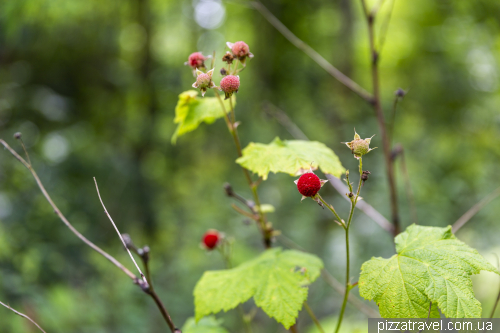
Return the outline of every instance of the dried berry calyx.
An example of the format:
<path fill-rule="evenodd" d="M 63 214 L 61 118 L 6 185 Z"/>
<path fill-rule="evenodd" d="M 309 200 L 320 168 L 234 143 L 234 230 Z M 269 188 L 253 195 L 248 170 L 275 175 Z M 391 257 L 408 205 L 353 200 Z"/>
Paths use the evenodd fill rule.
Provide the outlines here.
<path fill-rule="evenodd" d="M 350 148 L 356 159 L 357 158 L 358 159 L 372 150 L 377 148 L 378 147 L 370 148 L 369 146 L 372 137 L 364 139 L 361 139 L 359 135 L 355 130 L 354 140 L 350 142 L 342 142 L 344 143 Z"/>
<path fill-rule="evenodd" d="M 197 88 L 199 88 L 202 93 L 202 97 L 205 94 L 208 88 L 214 88 L 217 86 L 213 83 L 212 79 L 212 76 L 214 69 L 213 69 L 204 74 L 201 70 L 196 70 L 197 78 L 195 83 L 193 83 L 192 87 Z"/>
<path fill-rule="evenodd" d="M 239 76 L 229 75 L 227 75 L 221 80 L 219 89 L 223 91 L 225 94 L 225 99 L 226 99 L 230 98 L 233 93 L 238 92 L 239 87 L 240 85 Z"/>
<path fill-rule="evenodd" d="M 204 235 L 202 239 L 202 245 L 208 250 L 213 250 L 218 244 L 221 238 L 221 237 L 220 233 L 216 230 L 213 229 L 209 229 Z"/>
<path fill-rule="evenodd" d="M 232 64 L 234 58 L 232 54 L 230 53 L 232 52 L 227 51 L 225 55 L 223 56 L 222 61 L 226 62 L 228 64 Z"/>
<path fill-rule="evenodd" d="M 317 194 L 321 188 L 328 180 L 322 180 L 316 175 L 312 171 L 303 174 L 299 178 L 295 183 L 300 194 L 302 194 L 302 200 L 308 197 L 314 198 Z"/>

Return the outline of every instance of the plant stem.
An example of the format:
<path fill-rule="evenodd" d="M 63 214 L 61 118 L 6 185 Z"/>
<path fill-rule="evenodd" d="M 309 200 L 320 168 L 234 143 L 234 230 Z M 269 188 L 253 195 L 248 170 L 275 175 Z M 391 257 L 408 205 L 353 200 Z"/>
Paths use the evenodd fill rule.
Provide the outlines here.
<path fill-rule="evenodd" d="M 368 25 L 368 34 L 370 47 L 371 59 L 372 84 L 373 86 L 373 99 L 372 104 L 376 114 L 379 127 L 381 133 L 386 167 L 387 176 L 389 184 L 391 209 L 392 221 L 394 225 L 394 235 L 398 234 L 400 230 L 397 197 L 395 180 L 393 160 L 391 157 L 391 147 L 387 131 L 383 112 L 381 104 L 380 93 L 380 86 L 378 68 L 379 53 L 377 51 L 375 46 L 374 25 L 375 18 L 374 14 L 368 11 L 366 5 L 365 0 L 361 0 L 363 9 Z"/>
<path fill-rule="evenodd" d="M 38 327 L 38 329 L 44 333 L 46 333 L 40 326 L 39 324 L 38 324 L 32 319 L 26 315 L 20 312 L 19 312 L 8 305 L 1 302 L 0 301 L 0 305 L 1 305 L 12 311 L 16 314 L 28 320 L 34 324 L 34 325 Z"/>
<path fill-rule="evenodd" d="M 335 210 L 333 206 L 328 203 L 318 194 L 317 195 L 319 199 L 334 215 L 338 220 L 339 224 L 343 226 L 345 229 L 345 223 L 344 225 L 343 221 Z"/>
<path fill-rule="evenodd" d="M 254 200 L 257 207 L 259 218 L 259 223 L 261 230 L 263 238 L 264 245 L 266 249 L 271 248 L 271 230 L 267 226 L 265 215 L 262 213 L 260 201 L 257 190 L 256 186 L 252 180 L 249 172 L 246 168 L 242 167 L 244 174 L 249 186 L 251 189 Z M 242 150 L 240 140 L 238 134 L 237 129 L 231 121 L 228 116 L 222 99 L 216 89 L 214 89 L 215 94 L 219 101 L 221 105 L 226 121 L 227 126 L 229 131 L 233 138 L 237 151 L 238 157 L 242 157 Z M 231 111 L 234 115 L 233 105 L 231 101 Z"/>
<path fill-rule="evenodd" d="M 304 307 L 308 313 L 318 329 L 321 333 L 325 333 L 319 321 L 308 304 L 306 300 L 304 303 Z"/>
<path fill-rule="evenodd" d="M 351 223 L 356 204 L 359 197 L 360 192 L 362 183 L 362 177 L 363 173 L 362 166 L 362 158 L 359 158 L 359 183 L 356 195 L 354 199 L 351 198 L 351 206 L 348 220 L 345 226 L 346 252 L 346 277 L 345 290 L 344 297 L 341 310 L 337 324 L 336 328 L 335 333 L 338 333 L 340 329 L 345 310 L 350 290 L 354 287 L 350 284 L 350 258 L 349 235 L 349 230 Z"/>

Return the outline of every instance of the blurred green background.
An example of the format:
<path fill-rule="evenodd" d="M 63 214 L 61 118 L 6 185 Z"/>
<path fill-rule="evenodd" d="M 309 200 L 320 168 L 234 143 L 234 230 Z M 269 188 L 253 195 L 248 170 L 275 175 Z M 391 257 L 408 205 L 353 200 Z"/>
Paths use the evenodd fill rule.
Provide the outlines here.
<path fill-rule="evenodd" d="M 80 232 L 132 269 L 132 265 L 101 208 L 91 177 L 97 177 L 105 204 L 122 232 L 129 233 L 136 244 L 151 246 L 152 271 L 157 290 L 179 328 L 193 313 L 193 287 L 205 270 L 224 268 L 219 253 L 207 253 L 198 246 L 203 233 L 212 227 L 235 239 L 234 262 L 239 263 L 263 251 L 258 230 L 232 210 L 221 185 L 229 181 L 240 195 L 251 196 L 238 164 L 233 144 L 222 120 L 181 137 L 175 146 L 169 142 L 175 128 L 173 121 L 177 96 L 195 81 L 189 67 L 182 65 L 193 51 L 216 52 L 218 66 L 227 41 L 246 40 L 255 56 L 242 74 L 236 109 L 243 146 L 252 141 L 268 143 L 275 137 L 293 139 L 286 129 L 263 111 L 268 102 L 284 110 L 310 139 L 323 142 L 337 153 L 346 169 L 356 170 L 358 164 L 342 141 L 351 141 L 354 127 L 363 138 L 375 135 L 372 146 L 382 146 L 373 109 L 332 77 L 288 41 L 244 1 L 221 2 L 214 0 L 8 0 L 0 2 L 0 136 L 21 153 L 13 134 L 21 131 L 35 168 L 59 208 Z M 397 87 L 409 91 L 398 107 L 393 141 L 403 145 L 420 224 L 442 227 L 451 224 L 471 206 L 500 185 L 500 92 L 499 88 L 500 42 L 500 3 L 495 0 L 461 1 L 385 1 L 377 18 L 378 32 L 395 4 L 380 62 L 383 105 L 388 120 Z M 33 317 L 48 332 L 165 332 L 169 330 L 151 299 L 134 286 L 124 274 L 77 239 L 54 214 L 28 172 L 5 150 L 0 150 L 0 300 Z M 269 1 L 264 4 L 293 32 L 360 85 L 371 91 L 367 30 L 359 1 Z M 291 176 L 282 174 L 272 175 L 259 188 L 262 201 L 277 208 L 268 218 L 289 238 L 323 259 L 328 270 L 343 283 L 345 262 L 344 233 L 332 220 L 330 213 L 309 200 L 301 202 Z M 358 279 L 361 264 L 373 256 L 391 256 L 394 252 L 392 237 L 361 212 L 356 211 L 351 234 L 353 282 Z M 499 201 L 487 206 L 456 234 L 459 238 L 477 249 L 493 263 L 500 252 Z M 389 206 L 382 148 L 364 157 L 364 167 L 373 172 L 361 195 L 388 218 Z M 341 297 L 320 278 L 310 289 L 309 303 L 320 318 L 331 323 L 341 306 Z M 489 316 L 498 288 L 498 277 L 484 273 L 474 279 L 475 294 L 483 304 L 484 316 Z M 1 333 L 37 332 L 31 323 L 0 307 L 0 329 Z M 396 166 L 403 229 L 412 222 L 400 160 Z M 284 328 L 259 311 L 254 321 L 254 332 L 285 332 Z M 344 332 L 362 331 L 367 318 L 350 305 Z M 321 192 L 344 216 L 348 210 L 347 202 L 329 185 Z M 242 332 L 237 311 L 219 314 L 230 332 Z M 299 332 L 306 332 L 312 323 L 306 313 L 299 314 Z M 254 306 L 250 301 L 244 308 L 248 311 Z M 216 68 L 215 82 L 221 80 Z"/>

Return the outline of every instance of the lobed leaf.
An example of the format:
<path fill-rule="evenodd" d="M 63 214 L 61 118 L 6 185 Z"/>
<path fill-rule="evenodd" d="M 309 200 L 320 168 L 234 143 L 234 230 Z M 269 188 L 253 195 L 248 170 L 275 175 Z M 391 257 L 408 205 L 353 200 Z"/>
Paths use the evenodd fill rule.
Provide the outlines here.
<path fill-rule="evenodd" d="M 171 140 L 174 145 L 178 137 L 184 134 L 195 130 L 203 122 L 210 124 L 219 118 L 224 117 L 220 102 L 217 97 L 198 97 L 198 91 L 193 90 L 189 90 L 180 94 L 175 110 L 175 114 L 174 123 L 178 124 L 177 128 L 173 135 Z M 223 102 L 225 106 L 226 112 L 230 111 L 229 99 Z M 235 104 L 235 98 L 233 98 L 233 107 Z"/>
<path fill-rule="evenodd" d="M 261 308 L 266 314 L 275 319 L 287 329 L 294 324 L 303 303 L 307 299 L 308 291 L 307 286 L 319 277 L 323 264 L 319 258 L 313 255 L 293 250 L 282 251 L 279 247 L 266 251 L 258 257 L 232 269 L 206 272 L 198 282 L 194 290 L 195 304 L 195 319 L 199 320 L 209 314 L 229 310 L 253 297 L 257 306 Z"/>
<path fill-rule="evenodd" d="M 287 173 L 291 175 L 298 175 L 310 169 L 319 167 L 324 173 L 333 175 L 339 177 L 345 171 L 338 158 L 332 150 L 322 143 L 314 141 L 290 140 L 281 141 L 277 136 L 270 144 L 250 143 L 247 147 L 243 149 L 243 156 L 235 161 L 250 171 L 258 174 L 266 181 L 269 172 L 277 173 L 280 172 Z"/>
<path fill-rule="evenodd" d="M 426 318 L 429 313 L 429 306 L 432 301 L 431 317 L 440 317 L 436 305 L 447 318 L 480 318 L 482 310 L 480 302 L 474 297 L 470 276 L 484 270 L 500 274 L 497 269 L 490 264 L 474 249 L 457 239 L 451 232 L 451 226 L 444 228 L 411 225 L 406 231 L 395 237 L 397 254 L 388 259 L 378 258 L 373 258 L 362 265 L 359 283 L 360 295 L 369 300 L 373 300 L 378 304 L 381 316 L 385 318 Z"/>

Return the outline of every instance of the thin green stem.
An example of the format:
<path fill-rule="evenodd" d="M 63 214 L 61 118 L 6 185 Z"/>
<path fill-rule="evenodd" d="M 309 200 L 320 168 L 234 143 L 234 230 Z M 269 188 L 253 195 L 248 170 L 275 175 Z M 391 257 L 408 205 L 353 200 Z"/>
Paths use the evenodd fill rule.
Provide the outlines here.
<path fill-rule="evenodd" d="M 304 302 L 304 307 L 315 324 L 318 329 L 321 333 L 325 333 L 325 332 L 321 325 L 319 321 L 312 310 L 309 306 L 307 302 L 308 301 Z"/>
<path fill-rule="evenodd" d="M 354 199 L 351 198 L 351 206 L 349 216 L 347 223 L 345 227 L 346 249 L 346 277 L 345 290 L 344 297 L 341 310 L 337 324 L 336 328 L 335 333 L 338 333 L 340 329 L 342 321 L 344 315 L 349 293 L 353 286 L 350 283 L 350 258 L 349 235 L 349 230 L 351 223 L 356 204 L 361 190 L 363 170 L 362 169 L 362 158 L 359 158 L 359 183 L 356 195 Z"/>
<path fill-rule="evenodd" d="M 345 229 L 345 225 L 342 220 L 335 210 L 333 206 L 328 203 L 318 194 L 317 195 L 319 199 L 334 215 L 338 220 L 338 221 Z"/>
<path fill-rule="evenodd" d="M 267 226 L 265 215 L 262 213 L 260 201 L 257 190 L 256 186 L 252 180 L 249 172 L 246 168 L 242 167 L 244 174 L 250 188 L 251 188 L 254 200 L 258 210 L 259 218 L 259 223 L 263 237 L 264 244 L 266 248 L 271 248 L 271 230 Z M 238 157 L 242 157 L 242 150 L 240 141 L 237 130 L 233 123 L 229 118 L 226 111 L 223 101 L 218 92 L 214 87 L 214 92 L 220 103 L 223 111 L 228 129 L 233 138 L 237 151 Z M 231 109 L 233 109 L 233 106 L 231 102 Z"/>
<path fill-rule="evenodd" d="M 234 108 L 232 100 L 233 98 L 232 96 L 229 98 L 231 113 L 232 120 L 233 126 L 235 122 L 236 122 Z"/>

